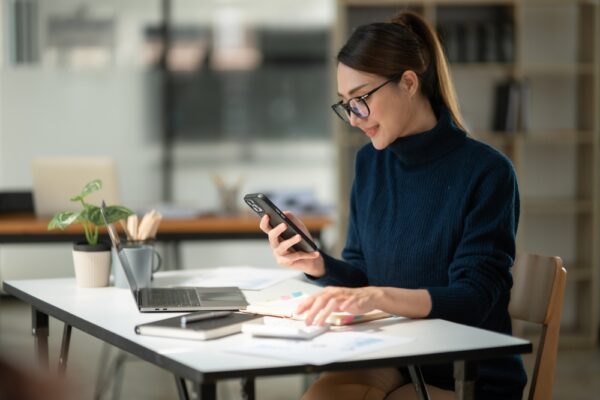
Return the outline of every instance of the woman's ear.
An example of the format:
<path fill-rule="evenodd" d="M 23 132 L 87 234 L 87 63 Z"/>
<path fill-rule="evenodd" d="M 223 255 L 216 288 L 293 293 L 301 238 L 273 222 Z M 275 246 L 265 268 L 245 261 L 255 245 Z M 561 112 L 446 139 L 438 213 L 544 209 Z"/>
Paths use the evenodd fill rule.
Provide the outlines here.
<path fill-rule="evenodd" d="M 420 83 L 418 77 L 415 72 L 411 70 L 406 70 L 403 74 L 399 83 L 401 88 L 405 89 L 408 93 L 411 98 L 418 92 Z"/>

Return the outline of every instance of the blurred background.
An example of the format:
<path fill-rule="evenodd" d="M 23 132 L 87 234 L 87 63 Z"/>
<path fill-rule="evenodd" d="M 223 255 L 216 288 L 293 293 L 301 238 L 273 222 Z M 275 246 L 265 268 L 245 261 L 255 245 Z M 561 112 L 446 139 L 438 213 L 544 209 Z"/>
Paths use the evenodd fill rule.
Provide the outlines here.
<path fill-rule="evenodd" d="M 502 151 L 513 161 L 519 177 L 522 212 L 518 237 L 519 251 L 561 256 L 568 271 L 555 398 L 592 399 L 600 389 L 594 377 L 600 373 L 598 342 L 600 243 L 600 22 L 598 1 L 475 0 L 471 1 L 423 0 L 417 1 L 361 0 L 0 0 L 0 189 L 4 194 L 33 192 L 32 161 L 41 157 L 110 157 L 116 163 L 120 203 L 138 211 L 158 208 L 166 215 L 220 215 L 223 211 L 223 186 L 238 194 L 234 213 L 244 214 L 243 193 L 262 191 L 271 193 L 280 205 L 304 215 L 323 214 L 333 222 L 323 231 L 322 246 L 337 255 L 344 241 L 354 155 L 366 141 L 361 133 L 340 124 L 328 106 L 336 101 L 335 54 L 353 28 L 362 23 L 389 20 L 394 13 L 405 8 L 421 13 L 436 27 L 447 53 L 462 109 L 472 135 Z M 71 244 L 27 244 L 0 245 L 0 280 L 72 276 Z M 276 267 L 266 241 L 223 240 L 207 242 L 190 241 L 181 244 L 177 268 L 187 269 L 244 264 L 268 268 Z M 0 354 L 13 346 L 31 351 L 29 338 L 19 338 L 29 329 L 28 310 L 3 295 L 0 307 Z M 303 380 L 297 377 L 279 386 L 270 380 L 259 381 L 259 398 L 299 398 Z M 132 398 L 174 398 L 174 388 L 167 375 L 164 392 L 127 384 L 122 389 Z M 84 381 L 93 381 L 94 368 L 75 357 L 73 363 L 88 373 Z M 101 351 L 98 343 L 88 347 L 89 338 L 74 337 L 94 354 Z M 141 370 L 161 378 L 161 372 L 148 366 Z M 530 327 L 516 326 L 518 333 L 530 335 Z"/>
<path fill-rule="evenodd" d="M 301 192 L 323 205 L 333 206 L 336 198 L 336 165 L 329 105 L 333 100 L 331 34 L 335 7 L 332 1 L 293 2 L 289 1 L 100 1 L 3 1 L 3 28 L 1 184 L 5 190 L 32 189 L 31 160 L 41 156 L 109 156 L 116 160 L 122 204 L 135 210 L 168 203 L 202 212 L 218 211 L 221 204 L 214 178 L 217 174 L 226 186 L 239 186 L 239 208 L 245 192 L 260 191 Z M 240 254 L 254 253 L 263 262 L 273 263 L 264 243 L 243 244 L 239 254 L 230 252 L 231 244 L 212 243 L 197 251 L 183 246 L 184 265 L 196 266 L 240 263 Z M 12 254 L 9 248 L 2 248 L 2 277 L 8 279 Z M 64 258 L 50 269 L 64 275 L 70 268 Z M 21 253 L 16 257 L 22 265 Z"/>

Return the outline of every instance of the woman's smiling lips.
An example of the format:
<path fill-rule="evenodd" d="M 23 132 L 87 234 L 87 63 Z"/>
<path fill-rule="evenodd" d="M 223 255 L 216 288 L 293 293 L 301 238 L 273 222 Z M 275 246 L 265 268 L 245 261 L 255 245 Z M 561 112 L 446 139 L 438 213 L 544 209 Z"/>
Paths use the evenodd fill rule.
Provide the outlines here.
<path fill-rule="evenodd" d="M 378 130 L 378 126 L 373 126 L 375 127 L 367 128 L 366 128 L 363 130 L 366 135 L 371 138 L 375 136 L 376 135 Z"/>

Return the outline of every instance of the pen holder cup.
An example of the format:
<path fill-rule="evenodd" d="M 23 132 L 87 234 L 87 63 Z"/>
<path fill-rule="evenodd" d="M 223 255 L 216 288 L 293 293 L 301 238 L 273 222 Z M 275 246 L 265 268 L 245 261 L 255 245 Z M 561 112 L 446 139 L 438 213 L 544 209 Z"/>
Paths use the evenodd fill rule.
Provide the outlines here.
<path fill-rule="evenodd" d="M 132 277 L 135 281 L 137 288 L 148 287 L 150 286 L 153 278 L 153 274 L 159 270 L 162 264 L 162 260 L 160 255 L 152 243 L 127 242 L 123 246 L 122 256 L 126 258 Z M 130 286 L 126 277 L 119 257 L 116 253 L 114 247 L 112 250 L 112 272 L 114 279 L 114 286 L 122 288 L 129 288 Z"/>
<path fill-rule="evenodd" d="M 219 196 L 220 200 L 220 213 L 227 216 L 236 215 L 239 213 L 239 187 L 223 187 L 218 189 Z"/>

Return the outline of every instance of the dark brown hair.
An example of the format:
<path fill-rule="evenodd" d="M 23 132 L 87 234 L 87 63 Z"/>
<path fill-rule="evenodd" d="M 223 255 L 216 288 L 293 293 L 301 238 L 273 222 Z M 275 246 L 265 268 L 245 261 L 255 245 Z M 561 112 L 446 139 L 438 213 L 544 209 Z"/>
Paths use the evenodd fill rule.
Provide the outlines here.
<path fill-rule="evenodd" d="M 463 121 L 459 108 L 455 92 L 444 53 L 436 33 L 422 17 L 415 13 L 406 11 L 398 14 L 388 23 L 373 23 L 359 26 L 352 34 L 337 56 L 337 60 L 350 68 L 364 72 L 391 78 L 408 70 L 414 71 L 419 76 L 421 92 L 429 101 L 434 109 L 439 105 L 445 106 L 449 111 L 455 124 L 461 129 L 466 130 Z"/>

